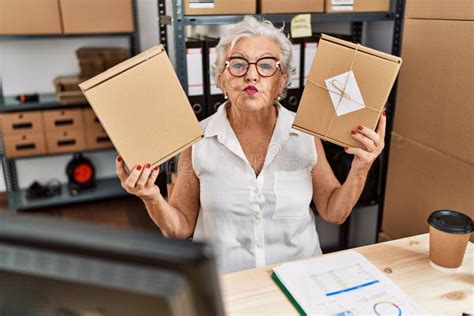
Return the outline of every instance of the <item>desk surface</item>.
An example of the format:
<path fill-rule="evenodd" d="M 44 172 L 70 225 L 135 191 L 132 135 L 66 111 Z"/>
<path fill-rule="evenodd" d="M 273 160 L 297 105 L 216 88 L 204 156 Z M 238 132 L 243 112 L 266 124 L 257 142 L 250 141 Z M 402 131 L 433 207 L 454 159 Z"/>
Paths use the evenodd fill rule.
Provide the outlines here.
<path fill-rule="evenodd" d="M 474 282 L 474 245 L 469 243 L 462 266 L 457 273 L 451 275 L 436 271 L 430 266 L 428 257 L 429 241 L 428 234 L 416 236 L 372 245 L 353 249 L 363 255 L 390 278 L 414 300 L 432 314 L 453 315 L 460 315 L 464 312 L 474 314 L 474 298 L 473 294 Z M 221 280 L 221 287 L 226 311 L 228 315 L 271 315 L 275 314 L 298 315 L 297 311 L 271 278 L 272 266 L 271 266 L 222 275 Z"/>

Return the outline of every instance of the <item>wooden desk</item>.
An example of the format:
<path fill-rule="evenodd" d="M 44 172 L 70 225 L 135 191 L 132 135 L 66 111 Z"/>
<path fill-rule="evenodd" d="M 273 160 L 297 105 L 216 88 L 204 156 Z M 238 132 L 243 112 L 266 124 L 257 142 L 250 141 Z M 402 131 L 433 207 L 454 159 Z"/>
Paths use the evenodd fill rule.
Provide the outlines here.
<path fill-rule="evenodd" d="M 460 315 L 464 312 L 474 314 L 474 298 L 473 294 L 474 280 L 474 245 L 470 242 L 462 266 L 456 274 L 451 275 L 439 272 L 431 268 L 428 257 L 429 241 L 428 234 L 415 236 L 353 249 L 367 258 L 390 278 L 414 300 L 432 314 L 449 315 Z M 272 266 L 223 275 L 220 279 L 225 308 L 228 315 L 272 315 L 277 314 L 298 315 L 297 311 L 271 278 Z"/>

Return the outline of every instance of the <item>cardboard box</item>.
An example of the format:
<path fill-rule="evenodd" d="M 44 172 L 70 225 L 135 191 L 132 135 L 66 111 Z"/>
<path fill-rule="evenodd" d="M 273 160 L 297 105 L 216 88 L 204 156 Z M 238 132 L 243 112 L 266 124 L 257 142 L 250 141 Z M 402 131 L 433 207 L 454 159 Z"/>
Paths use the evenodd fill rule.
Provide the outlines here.
<path fill-rule="evenodd" d="M 133 32 L 134 28 L 133 12 L 132 7 L 132 0 L 59 0 L 61 9 L 64 33 L 66 34 L 99 33 Z"/>
<path fill-rule="evenodd" d="M 74 75 L 70 76 L 59 76 L 53 80 L 55 87 L 57 99 L 59 103 L 65 105 L 84 104 L 88 103 L 78 85 L 79 83 L 83 81 L 78 75 Z"/>
<path fill-rule="evenodd" d="M 474 165 L 474 108 L 472 104 L 471 90 L 474 85 L 474 50 L 469 48 L 468 43 L 474 43 L 474 21 L 419 20 L 411 19 L 405 19 L 402 52 L 402 56 L 405 64 L 400 74 L 394 120 L 393 130 L 397 133 L 456 157 Z"/>
<path fill-rule="evenodd" d="M 474 2 L 471 0 L 407 0 L 405 6 L 405 18 L 441 19 L 462 20 L 474 20 Z"/>
<path fill-rule="evenodd" d="M 81 129 L 83 128 L 82 113 L 81 109 L 69 109 L 67 110 L 53 110 L 43 111 L 43 117 L 44 127 L 47 132 L 61 130 L 65 129 L 70 130 Z"/>
<path fill-rule="evenodd" d="M 39 132 L 37 133 L 16 134 L 10 135 L 4 135 L 3 139 L 3 143 L 5 151 L 5 156 L 10 158 L 17 157 L 25 157 L 46 154 L 46 146 L 45 137 L 43 132 Z"/>
<path fill-rule="evenodd" d="M 201 139 L 203 135 L 199 124 L 163 47 L 159 44 L 89 80 L 80 85 L 90 104 L 113 143 L 128 167 L 150 163 L 157 166 L 179 153 Z"/>
<path fill-rule="evenodd" d="M 256 14 L 256 0 L 241 0 L 237 1 L 233 0 L 209 0 L 204 2 L 199 0 L 183 0 L 184 11 L 184 15 L 206 15 L 245 14 Z"/>
<path fill-rule="evenodd" d="M 324 0 L 259 0 L 259 13 L 303 13 L 324 12 Z"/>
<path fill-rule="evenodd" d="M 31 111 L 29 112 L 1 113 L 0 117 L 0 121 L 1 131 L 4 136 L 8 135 L 21 134 L 28 134 L 43 133 L 43 126 L 42 115 L 40 111 Z"/>
<path fill-rule="evenodd" d="M 98 149 L 113 148 L 113 145 L 110 139 L 104 129 L 87 129 L 86 127 L 85 132 L 85 148 L 88 149 Z"/>
<path fill-rule="evenodd" d="M 474 166 L 427 146 L 392 132 L 385 199 L 382 228 L 383 232 L 395 238 L 400 238 L 428 232 L 428 226 L 427 219 L 433 210 L 450 209 L 459 211 L 473 217 L 474 213 Z"/>
<path fill-rule="evenodd" d="M 29 0 L 0 0 L 0 35 L 27 35 L 50 34 L 61 34 L 62 30 L 61 26 L 59 9 L 57 0 L 37 0 L 33 1 Z"/>
<path fill-rule="evenodd" d="M 390 0 L 326 0 L 325 11 L 328 13 L 359 12 L 385 12 L 390 10 Z"/>
<path fill-rule="evenodd" d="M 352 137 L 351 133 L 359 124 L 370 128 L 375 129 L 401 65 L 401 59 L 363 46 L 355 44 L 323 34 L 318 45 L 318 52 L 314 60 L 293 125 L 294 128 L 312 134 L 341 146 L 362 147 L 362 145 Z M 344 89 L 345 78 L 331 80 L 336 76 L 350 72 L 352 64 L 352 74 L 357 82 L 359 90 L 350 91 L 350 80 Z M 336 111 L 343 110 L 346 105 L 359 108 L 359 110 L 338 115 Z M 356 91 L 360 91 L 362 101 L 357 102 Z"/>
<path fill-rule="evenodd" d="M 46 139 L 47 149 L 48 153 L 62 153 L 80 151 L 84 150 L 86 148 L 85 144 L 85 140 L 84 131 L 81 129 L 62 129 L 64 130 L 50 131 L 45 133 Z"/>

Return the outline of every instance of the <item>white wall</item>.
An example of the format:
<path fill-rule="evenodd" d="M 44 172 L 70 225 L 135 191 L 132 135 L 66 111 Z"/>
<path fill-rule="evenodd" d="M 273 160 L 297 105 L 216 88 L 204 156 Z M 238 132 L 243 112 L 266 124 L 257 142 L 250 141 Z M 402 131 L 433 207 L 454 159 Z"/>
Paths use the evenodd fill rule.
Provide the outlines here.
<path fill-rule="evenodd" d="M 75 53 L 76 49 L 83 46 L 95 46 L 128 47 L 128 38 L 91 38 L 86 38 L 43 40 L 0 41 L 0 77 L 4 95 L 15 95 L 20 93 L 43 92 L 54 92 L 53 79 L 59 75 L 79 73 L 79 68 Z M 17 160 L 18 180 L 21 188 L 26 188 L 35 180 L 45 182 L 54 177 L 66 183 L 65 168 L 72 155 L 61 155 L 48 157 L 23 159 Z M 159 42 L 157 17 L 157 4 L 155 0 L 138 0 L 138 16 L 141 46 L 142 50 L 155 45 Z M 86 154 L 94 164 L 99 178 L 115 176 L 115 170 L 114 161 L 116 153 L 112 151 L 100 151 Z M 0 191 L 5 191 L 3 170 L 0 174 Z"/>

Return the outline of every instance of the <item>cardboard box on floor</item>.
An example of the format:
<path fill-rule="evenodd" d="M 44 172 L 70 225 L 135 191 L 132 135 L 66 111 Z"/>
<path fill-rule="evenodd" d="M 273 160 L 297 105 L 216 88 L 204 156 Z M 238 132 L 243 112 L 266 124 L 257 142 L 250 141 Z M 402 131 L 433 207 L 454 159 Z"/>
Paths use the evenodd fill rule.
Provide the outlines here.
<path fill-rule="evenodd" d="M 147 163 L 151 163 L 153 167 L 159 165 L 182 151 L 201 139 L 202 131 L 163 47 L 159 45 L 149 49 L 89 80 L 80 84 L 81 88 L 115 147 L 129 168 Z"/>
<path fill-rule="evenodd" d="M 474 40 L 474 21 L 446 20 L 405 19 L 402 52 L 404 66 L 400 73 L 395 112 L 395 118 L 393 130 L 397 133 L 456 157 L 470 164 L 474 164 L 474 108 L 472 104 L 472 89 L 474 85 L 474 50 L 472 44 Z"/>
<path fill-rule="evenodd" d="M 324 12 L 324 0 L 259 0 L 259 13 L 303 13 Z"/>
<path fill-rule="evenodd" d="M 407 0 L 405 7 L 405 18 L 439 19 L 458 20 L 474 20 L 474 2 L 471 0 Z"/>
<path fill-rule="evenodd" d="M 233 14 L 256 14 L 256 0 L 211 0 L 204 2 L 197 0 L 183 0 L 184 11 L 184 15 L 210 15 Z"/>
<path fill-rule="evenodd" d="M 293 125 L 294 128 L 312 134 L 341 146 L 362 147 L 362 145 L 352 137 L 351 132 L 360 124 L 375 130 L 380 115 L 383 110 L 401 65 L 401 59 L 363 46 L 355 44 L 323 34 L 318 45 L 318 52 L 314 60 Z M 352 66 L 352 70 L 360 90 L 365 107 L 353 112 L 340 115 L 336 115 L 336 107 L 331 99 L 325 80 L 350 71 Z M 340 88 L 337 92 L 340 103 L 343 98 L 339 97 L 344 93 L 346 99 L 352 100 L 344 89 L 344 82 L 336 82 Z M 334 87 L 328 87 L 333 91 Z"/>
<path fill-rule="evenodd" d="M 462 212 L 472 217 L 474 216 L 474 166 L 459 160 L 452 156 L 444 154 L 437 150 L 405 137 L 392 133 L 385 198 L 382 229 L 384 233 L 396 239 L 428 232 L 428 226 L 427 219 L 433 210 L 450 209 Z"/>
<path fill-rule="evenodd" d="M 62 32 L 58 0 L 0 0 L 0 34 L 5 35 L 18 35 L 59 34 Z"/>
<path fill-rule="evenodd" d="M 390 0 L 348 0 L 344 1 L 336 0 L 326 0 L 325 11 L 328 13 L 354 12 L 384 12 L 390 10 Z"/>

